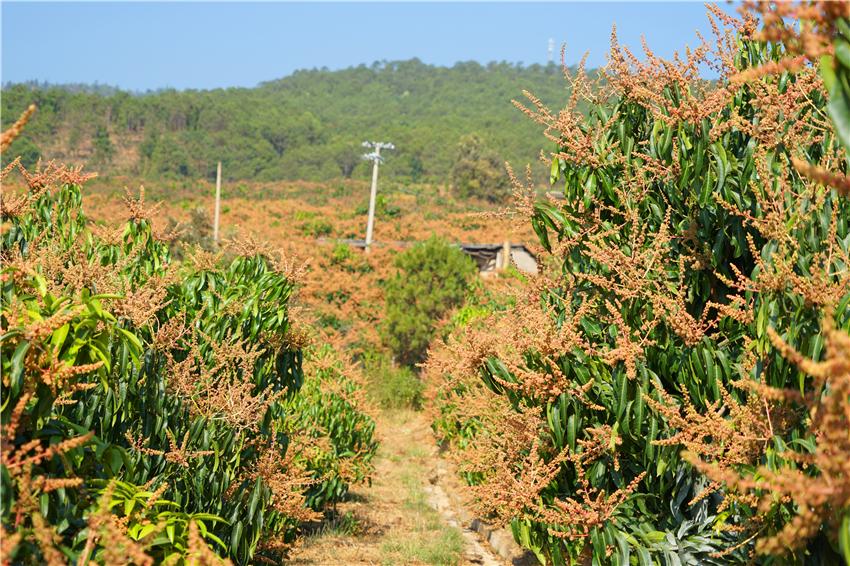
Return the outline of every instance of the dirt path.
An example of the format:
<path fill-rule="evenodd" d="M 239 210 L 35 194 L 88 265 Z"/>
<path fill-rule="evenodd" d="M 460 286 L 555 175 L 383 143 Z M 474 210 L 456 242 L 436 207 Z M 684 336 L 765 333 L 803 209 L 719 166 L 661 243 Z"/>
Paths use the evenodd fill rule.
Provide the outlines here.
<path fill-rule="evenodd" d="M 293 555 L 291 563 L 302 565 L 346 565 L 443 564 L 500 566 L 507 563 L 488 548 L 461 518 L 444 466 L 440 460 L 425 418 L 420 412 L 403 411 L 384 414 L 377 424 L 382 445 L 376 459 L 376 468 L 373 485 L 354 488 L 349 501 L 339 505 L 336 517 L 322 526 L 320 530 L 305 537 L 303 544 Z"/>

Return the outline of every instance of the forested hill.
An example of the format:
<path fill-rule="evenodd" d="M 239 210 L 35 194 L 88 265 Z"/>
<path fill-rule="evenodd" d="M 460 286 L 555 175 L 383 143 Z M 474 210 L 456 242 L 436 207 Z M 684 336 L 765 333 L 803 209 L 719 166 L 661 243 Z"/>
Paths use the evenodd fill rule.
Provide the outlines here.
<path fill-rule="evenodd" d="M 366 175 L 366 164 L 360 160 L 362 140 L 392 141 L 398 149 L 390 153 L 384 174 L 420 181 L 445 181 L 458 152 L 458 142 L 464 135 L 477 134 L 498 157 L 520 166 L 535 161 L 545 142 L 536 125 L 511 105 L 511 99 L 522 99 L 522 89 L 530 90 L 548 104 L 560 108 L 567 98 L 567 84 L 559 66 L 459 63 L 449 68 L 429 65 L 415 60 L 378 63 L 336 71 L 308 70 L 252 88 L 177 91 L 165 90 L 140 95 L 119 91 L 24 84 L 5 86 L 2 92 L 2 121 L 5 128 L 28 104 L 35 102 L 40 108 L 21 139 L 3 157 L 4 163 L 19 153 L 27 162 L 42 157 L 88 165 L 103 173 L 118 173 L 152 177 L 213 177 L 217 160 L 222 160 L 226 178 L 263 180 L 296 179 L 318 180 Z"/>

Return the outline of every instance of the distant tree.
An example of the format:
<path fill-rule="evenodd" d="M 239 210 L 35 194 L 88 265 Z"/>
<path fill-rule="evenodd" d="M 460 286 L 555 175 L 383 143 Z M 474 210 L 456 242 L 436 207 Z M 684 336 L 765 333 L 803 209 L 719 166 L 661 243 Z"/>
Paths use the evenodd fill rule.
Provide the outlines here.
<path fill-rule="evenodd" d="M 458 156 L 455 141 L 467 132 L 477 132 L 485 148 L 499 148 L 499 159 L 485 151 L 486 171 L 493 171 L 497 189 L 504 180 L 501 162 L 506 159 L 519 165 L 535 160 L 541 148 L 535 140 L 536 125 L 527 120 L 508 102 L 528 89 L 550 106 L 559 106 L 567 95 L 562 77 L 542 66 L 522 67 L 505 63 L 483 66 L 477 63 L 459 63 L 452 67 L 439 67 L 413 60 L 379 63 L 332 71 L 308 70 L 249 89 L 185 90 L 166 89 L 144 93 L 131 93 L 100 85 L 13 84 L 4 86 L 0 98 L 0 123 L 7 126 L 32 102 L 40 108 L 27 127 L 26 136 L 38 147 L 50 147 L 60 153 L 72 154 L 95 134 L 93 125 L 103 124 L 98 141 L 103 147 L 99 164 L 100 173 L 133 173 L 152 176 L 205 175 L 216 162 L 223 161 L 226 178 L 244 180 L 301 179 L 319 181 L 351 176 L 368 177 L 367 164 L 358 165 L 362 139 L 390 140 L 399 148 L 391 154 L 381 178 L 441 183 L 449 179 Z M 492 198 L 489 180 L 481 175 L 471 177 L 470 187 L 485 191 L 485 198 Z M 118 147 L 130 149 L 140 157 L 136 164 L 114 158 Z M 539 181 L 546 182 L 546 172 L 540 172 Z"/>
<path fill-rule="evenodd" d="M 152 159 L 159 140 L 159 130 L 155 127 L 151 127 L 147 131 L 145 136 L 139 146 L 139 152 L 142 160 L 150 162 Z"/>
<path fill-rule="evenodd" d="M 274 124 L 268 123 L 263 126 L 260 131 L 261 136 L 267 141 L 268 141 L 278 155 L 281 156 L 291 141 L 289 134 L 284 128 L 275 126 Z"/>
<path fill-rule="evenodd" d="M 75 151 L 78 147 L 82 137 L 82 132 L 80 127 L 77 123 L 71 126 L 69 134 L 67 140 L 67 144 L 68 148 L 71 152 Z"/>
<path fill-rule="evenodd" d="M 3 152 L 2 161 L 2 166 L 5 166 L 19 156 L 21 159 L 21 164 L 28 169 L 32 169 L 37 163 L 41 155 L 40 149 L 32 140 L 24 136 L 15 140 L 9 148 Z"/>
<path fill-rule="evenodd" d="M 409 156 L 410 177 L 411 181 L 415 183 L 421 180 L 425 173 L 424 166 L 422 160 L 418 154 L 414 154 Z"/>
<path fill-rule="evenodd" d="M 172 135 L 164 135 L 158 138 L 157 142 L 152 151 L 151 159 L 153 166 L 153 172 L 159 175 L 175 177 L 183 177 L 188 176 L 193 173 L 189 158 L 184 146 L 176 141 Z"/>
<path fill-rule="evenodd" d="M 362 161 L 361 156 L 363 152 L 359 144 L 352 141 L 339 141 L 330 146 L 329 152 L 332 158 L 339 169 L 341 176 L 347 179 L 351 177 L 357 165 Z"/>
<path fill-rule="evenodd" d="M 111 162 L 115 151 L 106 127 L 102 125 L 97 125 L 92 141 L 94 151 L 92 159 L 98 163 L 107 163 Z"/>
<path fill-rule="evenodd" d="M 318 139 L 317 133 L 322 129 L 318 121 L 311 113 L 304 113 L 298 117 L 285 112 L 277 111 L 263 118 L 262 124 L 258 129 L 261 136 L 271 144 L 278 156 L 282 156 L 285 151 L 295 146 L 313 143 Z"/>
<path fill-rule="evenodd" d="M 454 163 L 451 172 L 451 185 L 456 197 L 463 199 L 472 197 L 486 200 L 490 202 L 499 202 L 505 200 L 509 194 L 509 181 L 503 166 L 495 152 L 487 148 L 481 137 L 476 134 L 472 134 L 463 137 L 458 144 Z"/>
<path fill-rule="evenodd" d="M 475 263 L 458 248 L 439 238 L 432 237 L 427 241 L 417 244 L 399 255 L 396 260 L 397 274 L 386 283 L 385 316 L 381 332 L 384 343 L 388 346 L 400 363 L 413 366 L 425 359 L 428 347 L 435 333 L 436 323 L 452 309 L 463 304 L 472 286 L 477 270 Z"/>

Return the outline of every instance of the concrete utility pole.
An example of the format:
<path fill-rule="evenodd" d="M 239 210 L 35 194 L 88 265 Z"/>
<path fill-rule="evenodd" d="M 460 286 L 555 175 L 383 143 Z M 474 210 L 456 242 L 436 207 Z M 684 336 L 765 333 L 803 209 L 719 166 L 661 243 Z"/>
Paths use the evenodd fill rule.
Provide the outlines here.
<path fill-rule="evenodd" d="M 218 246 L 219 236 L 220 203 L 221 195 L 221 177 L 222 165 L 219 160 L 217 167 L 216 188 L 215 201 L 214 216 L 213 237 L 215 245 Z"/>
<path fill-rule="evenodd" d="M 376 203 L 377 188 L 378 170 L 379 164 L 383 159 L 380 154 L 381 149 L 395 149 L 393 143 L 364 141 L 361 146 L 374 149 L 374 151 L 363 155 L 362 157 L 373 162 L 372 179 L 365 245 L 366 252 L 369 252 L 370 246 L 372 242 L 374 225 L 374 219 Z"/>
<path fill-rule="evenodd" d="M 368 250 L 373 238 L 374 220 L 374 216 L 376 204 L 377 184 L 379 163 L 380 161 L 380 146 L 376 146 L 374 154 L 371 187 L 367 225 L 366 240 L 366 250 Z"/>

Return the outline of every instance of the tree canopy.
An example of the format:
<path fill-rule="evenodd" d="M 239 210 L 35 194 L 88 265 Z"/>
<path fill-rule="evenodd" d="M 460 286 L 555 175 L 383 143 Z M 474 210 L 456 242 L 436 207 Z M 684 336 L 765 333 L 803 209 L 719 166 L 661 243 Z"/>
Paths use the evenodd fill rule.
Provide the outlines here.
<path fill-rule="evenodd" d="M 451 183 L 452 189 L 459 198 L 464 198 L 474 197 L 494 202 L 505 201 L 510 194 L 510 184 L 503 165 L 499 160 L 498 153 L 489 148 L 481 137 L 475 134 L 471 134 L 462 138 L 458 144 L 456 158 L 451 171 Z"/>
<path fill-rule="evenodd" d="M 383 340 L 401 364 L 412 366 L 424 360 L 438 321 L 452 309 L 462 305 L 471 289 L 477 269 L 473 261 L 457 247 L 444 240 L 433 236 L 428 240 L 415 245 L 396 258 L 397 275 L 386 283 L 386 307 L 382 330 Z"/>
<path fill-rule="evenodd" d="M 495 162 L 510 161 L 520 166 L 536 160 L 542 146 L 537 125 L 530 123 L 509 103 L 530 88 L 545 101 L 561 101 L 567 92 L 559 66 L 463 62 L 450 67 L 431 66 L 416 60 L 382 62 L 335 71 L 324 69 L 307 70 L 251 88 L 176 91 L 167 90 L 138 94 L 108 88 L 52 86 L 40 83 L 6 85 L 2 92 L 3 127 L 32 102 L 39 107 L 24 136 L 17 141 L 28 155 L 79 163 L 95 159 L 101 174 L 128 174 L 146 177 L 214 177 L 217 161 L 222 160 L 225 178 L 263 181 L 286 179 L 323 180 L 369 174 L 360 157 L 362 140 L 375 139 L 393 141 L 398 149 L 387 156 L 389 166 L 382 174 L 414 181 L 448 182 L 460 139 L 471 131 L 479 134 L 491 148 L 499 148 Z M 14 147 L 6 155 L 18 155 Z"/>

